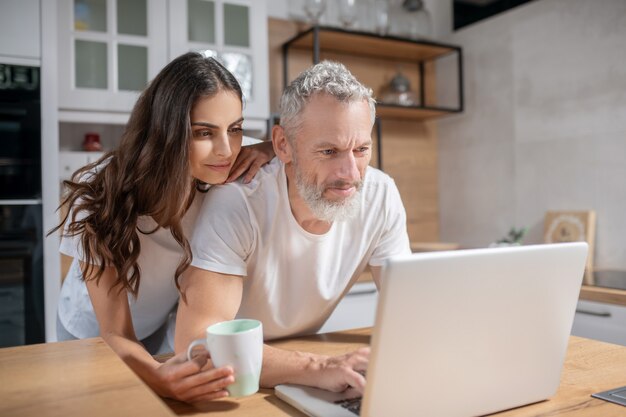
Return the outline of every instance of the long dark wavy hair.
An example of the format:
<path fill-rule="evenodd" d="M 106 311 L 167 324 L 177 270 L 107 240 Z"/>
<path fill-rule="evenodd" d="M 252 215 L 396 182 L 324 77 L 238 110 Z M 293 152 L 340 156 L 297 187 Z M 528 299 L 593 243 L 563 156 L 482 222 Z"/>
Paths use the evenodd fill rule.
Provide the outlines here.
<path fill-rule="evenodd" d="M 139 288 L 141 272 L 137 260 L 141 250 L 138 233 L 149 234 L 161 227 L 168 228 L 176 241 L 183 249 L 183 257 L 175 272 L 175 284 L 180 291 L 178 278 L 191 261 L 192 256 L 189 243 L 183 232 L 181 222 L 195 195 L 195 189 L 189 165 L 189 152 L 191 137 L 190 113 L 198 98 L 213 96 L 221 91 L 233 92 L 242 100 L 242 91 L 234 76 L 215 59 L 191 52 L 177 58 L 164 67 L 143 92 L 134 106 L 119 146 L 97 161 L 78 170 L 69 181 L 63 181 L 68 190 L 61 204 L 72 208 L 50 233 L 62 228 L 71 213 L 66 236 L 80 236 L 84 258 L 83 278 L 87 280 L 95 279 L 98 284 L 106 266 L 114 267 L 118 275 L 115 285 L 137 296 Z M 151 216 L 159 226 L 154 230 L 138 230 L 138 216 Z"/>

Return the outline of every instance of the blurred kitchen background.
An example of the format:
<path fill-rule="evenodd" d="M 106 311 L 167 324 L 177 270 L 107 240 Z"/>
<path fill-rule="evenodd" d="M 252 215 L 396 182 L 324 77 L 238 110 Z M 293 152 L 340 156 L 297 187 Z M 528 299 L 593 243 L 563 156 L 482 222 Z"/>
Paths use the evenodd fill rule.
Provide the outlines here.
<path fill-rule="evenodd" d="M 56 302 L 67 262 L 58 255 L 59 236 L 44 236 L 57 223 L 62 180 L 116 145 L 139 92 L 168 61 L 189 50 L 201 50 L 223 61 L 237 76 L 246 92 L 245 129 L 248 135 L 267 140 L 267 131 L 277 119 L 278 101 L 285 82 L 312 63 L 317 45 L 320 57 L 342 61 L 376 93 L 379 103 L 373 163 L 395 178 L 407 209 L 409 234 L 415 251 L 463 249 L 500 244 L 534 244 L 549 241 L 586 240 L 593 246 L 573 333 L 626 345 L 626 187 L 622 184 L 626 175 L 626 0 L 613 0 L 49 0 L 0 0 L 0 317 L 0 346 L 55 340 Z M 371 325 L 377 297 L 366 273 L 323 330 Z"/>

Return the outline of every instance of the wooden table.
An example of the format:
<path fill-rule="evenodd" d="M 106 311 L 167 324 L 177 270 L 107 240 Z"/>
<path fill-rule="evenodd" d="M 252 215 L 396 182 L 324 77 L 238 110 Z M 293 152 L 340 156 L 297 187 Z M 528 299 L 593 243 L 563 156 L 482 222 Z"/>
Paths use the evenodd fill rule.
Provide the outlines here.
<path fill-rule="evenodd" d="M 160 401 L 104 343 L 100 338 L 86 340 L 0 349 L 0 416 L 6 416 L 173 416 L 177 415 L 238 416 L 304 416 L 300 412 L 275 397 L 272 390 L 263 390 L 252 396 L 239 399 L 228 399 L 212 402 L 200 409 L 172 400 Z M 493 415 L 510 417 L 537 416 L 617 417 L 626 415 L 626 408 L 590 397 L 590 394 L 626 385 L 626 347 L 571 336 L 560 387 L 556 395 L 547 401 Z M 272 346 L 334 355 L 344 353 L 369 343 L 370 329 L 356 330 L 274 342 Z"/>
<path fill-rule="evenodd" d="M 101 338 L 34 345 L 0 349 L 0 416 L 14 417 L 29 416 L 49 416 L 53 417 L 86 416 L 92 417 L 105 416 L 171 416 L 172 412 L 126 365 L 108 346 Z"/>

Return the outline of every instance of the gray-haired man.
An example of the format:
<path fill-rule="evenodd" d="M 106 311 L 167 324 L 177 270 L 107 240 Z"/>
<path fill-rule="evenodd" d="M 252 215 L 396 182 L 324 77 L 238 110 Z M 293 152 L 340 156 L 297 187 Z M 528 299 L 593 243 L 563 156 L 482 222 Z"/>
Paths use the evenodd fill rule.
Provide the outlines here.
<path fill-rule="evenodd" d="M 263 321 L 265 339 L 314 333 L 322 326 L 340 300 L 369 263 L 377 284 L 382 263 L 391 256 L 410 252 L 406 226 L 406 215 L 397 189 L 392 179 L 385 174 L 368 166 L 371 156 L 371 133 L 375 112 L 371 90 L 359 83 L 342 64 L 322 62 L 305 71 L 286 89 L 281 100 L 281 124 L 273 129 L 273 143 L 277 158 L 263 168 L 250 184 L 236 183 L 212 188 L 201 210 L 192 241 L 193 263 L 180 282 L 187 298 L 194 299 L 194 288 L 209 287 L 210 291 L 197 292 L 215 297 L 181 304 L 176 322 L 183 326 L 176 333 L 176 351 L 183 351 L 191 340 L 202 336 L 206 325 L 239 316 Z M 337 358 L 282 350 L 265 346 L 261 386 L 270 387 L 280 383 L 297 383 L 341 392 L 350 386 L 362 391 L 365 381 L 360 371 L 366 369 L 369 349 L 362 349 Z M 187 315 L 189 306 L 199 306 L 204 310 Z M 189 317 L 206 317 L 205 321 L 190 324 Z"/>

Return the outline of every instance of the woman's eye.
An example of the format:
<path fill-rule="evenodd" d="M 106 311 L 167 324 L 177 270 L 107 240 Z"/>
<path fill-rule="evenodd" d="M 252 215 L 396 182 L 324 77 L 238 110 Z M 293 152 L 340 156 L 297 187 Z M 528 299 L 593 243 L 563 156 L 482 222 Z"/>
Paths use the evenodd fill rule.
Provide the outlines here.
<path fill-rule="evenodd" d="M 212 135 L 212 132 L 209 130 L 198 130 L 194 132 L 194 136 L 199 137 L 208 137 Z"/>
<path fill-rule="evenodd" d="M 243 132 L 243 129 L 240 127 L 237 127 L 229 129 L 229 132 L 233 134 L 237 134 Z"/>

